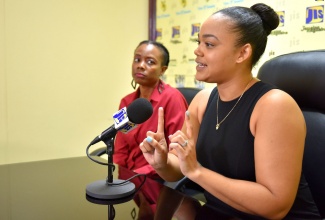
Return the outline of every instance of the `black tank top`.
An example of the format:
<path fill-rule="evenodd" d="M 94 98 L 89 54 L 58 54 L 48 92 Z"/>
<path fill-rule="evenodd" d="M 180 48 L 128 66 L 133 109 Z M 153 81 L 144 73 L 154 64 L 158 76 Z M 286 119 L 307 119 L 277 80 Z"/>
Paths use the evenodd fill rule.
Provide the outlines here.
<path fill-rule="evenodd" d="M 217 118 L 216 105 L 217 105 L 218 93 L 217 87 L 213 89 L 208 101 L 206 110 L 200 128 L 197 143 L 197 158 L 202 166 L 230 178 L 251 181 L 256 181 L 255 175 L 254 154 L 254 138 L 250 131 L 249 124 L 251 115 L 257 101 L 267 92 L 277 87 L 260 81 L 256 83 L 245 92 L 241 99 L 233 110 L 228 116 L 220 125 L 216 131 Z M 296 201 L 285 219 L 320 219 L 317 208 L 313 200 L 304 176 L 302 175 Z M 221 201 L 207 192 L 205 192 L 207 203 L 219 209 L 224 213 L 244 219 L 264 219 L 247 214 L 234 209 Z M 231 101 L 225 102 L 219 99 L 218 116 L 220 122 L 228 114 L 240 97 Z"/>

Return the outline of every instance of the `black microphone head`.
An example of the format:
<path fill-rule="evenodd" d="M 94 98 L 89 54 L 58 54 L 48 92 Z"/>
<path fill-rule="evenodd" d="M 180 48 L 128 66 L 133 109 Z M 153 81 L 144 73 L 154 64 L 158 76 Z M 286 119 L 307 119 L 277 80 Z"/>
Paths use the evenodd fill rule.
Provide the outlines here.
<path fill-rule="evenodd" d="M 153 112 L 153 109 L 151 104 L 147 99 L 143 98 L 139 98 L 135 100 L 127 107 L 127 115 L 130 121 L 136 124 L 140 124 L 144 122 L 150 118 Z"/>

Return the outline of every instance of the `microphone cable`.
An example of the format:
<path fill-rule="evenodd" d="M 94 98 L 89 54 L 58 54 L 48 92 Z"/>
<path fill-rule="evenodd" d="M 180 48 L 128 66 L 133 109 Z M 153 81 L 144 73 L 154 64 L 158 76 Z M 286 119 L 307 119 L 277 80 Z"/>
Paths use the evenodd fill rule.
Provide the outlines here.
<path fill-rule="evenodd" d="M 115 169 L 115 165 L 114 165 L 110 163 L 105 163 L 95 159 L 89 154 L 89 150 L 92 145 L 91 143 L 87 146 L 86 150 L 86 154 L 88 158 L 94 162 L 99 164 L 113 167 L 113 172 Z"/>

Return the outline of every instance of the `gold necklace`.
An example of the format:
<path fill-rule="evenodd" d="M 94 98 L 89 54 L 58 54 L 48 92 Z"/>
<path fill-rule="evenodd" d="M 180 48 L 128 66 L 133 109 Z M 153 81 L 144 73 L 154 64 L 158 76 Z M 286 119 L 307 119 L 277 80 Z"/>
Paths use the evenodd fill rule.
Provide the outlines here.
<path fill-rule="evenodd" d="M 217 106 L 217 119 L 216 130 L 218 130 L 219 126 L 220 128 L 221 122 L 222 124 L 234 109 L 238 103 L 241 99 L 247 88 L 250 82 L 252 81 L 253 77 L 252 77 L 247 84 L 243 92 L 235 104 L 225 117 L 219 122 L 218 117 L 218 110 L 219 98 L 220 96 L 218 91 Z"/>

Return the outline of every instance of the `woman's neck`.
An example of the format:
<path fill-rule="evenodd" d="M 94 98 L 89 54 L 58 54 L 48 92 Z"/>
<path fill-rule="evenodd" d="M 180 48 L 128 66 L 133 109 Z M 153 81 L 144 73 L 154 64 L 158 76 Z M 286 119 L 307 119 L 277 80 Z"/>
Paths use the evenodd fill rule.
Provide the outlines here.
<path fill-rule="evenodd" d="M 140 87 L 140 92 L 139 97 L 141 98 L 145 98 L 149 100 L 151 96 L 151 95 L 153 92 L 155 88 L 149 87 L 144 87 L 140 86 L 139 89 Z"/>
<path fill-rule="evenodd" d="M 146 86 L 140 85 L 139 88 L 139 93 L 140 91 L 139 97 L 141 98 L 145 98 L 149 100 L 150 100 L 150 98 L 153 92 L 156 88 L 159 83 L 159 81 L 153 86 Z"/>

